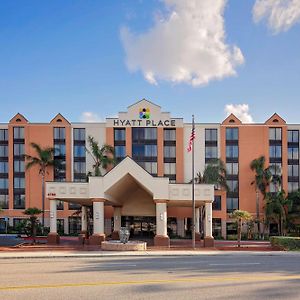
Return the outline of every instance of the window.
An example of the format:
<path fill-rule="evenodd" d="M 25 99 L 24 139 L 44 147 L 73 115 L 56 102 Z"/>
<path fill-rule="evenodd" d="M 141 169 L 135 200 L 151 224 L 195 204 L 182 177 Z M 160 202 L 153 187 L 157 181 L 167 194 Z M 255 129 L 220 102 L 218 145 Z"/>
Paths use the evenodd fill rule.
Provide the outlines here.
<path fill-rule="evenodd" d="M 57 210 L 63 210 L 64 208 L 64 202 L 60 200 L 57 200 Z"/>
<path fill-rule="evenodd" d="M 291 143 L 299 143 L 299 131 L 297 130 L 288 130 L 288 142 Z"/>
<path fill-rule="evenodd" d="M 176 129 L 164 129 L 164 141 L 176 141 Z"/>
<path fill-rule="evenodd" d="M 8 130 L 6 129 L 0 129 L 0 141 L 8 141 Z"/>
<path fill-rule="evenodd" d="M 282 132 L 281 128 L 269 128 L 269 140 L 276 141 L 280 141 L 282 140 L 281 133 Z"/>
<path fill-rule="evenodd" d="M 0 162 L 0 173 L 8 173 L 8 162 Z"/>
<path fill-rule="evenodd" d="M 238 140 L 238 128 L 226 128 L 226 140 L 229 140 L 234 141 Z"/>
<path fill-rule="evenodd" d="M 299 165 L 288 165 L 288 176 L 291 177 L 299 177 Z"/>
<path fill-rule="evenodd" d="M 125 128 L 115 128 L 114 131 L 114 140 L 117 141 L 125 141 L 126 139 L 126 133 Z"/>
<path fill-rule="evenodd" d="M 299 148 L 297 147 L 288 147 L 288 159 L 297 160 L 299 159 Z"/>
<path fill-rule="evenodd" d="M 223 235 L 222 234 L 221 218 L 213 218 L 212 221 L 212 226 L 213 236 L 219 238 Z"/>
<path fill-rule="evenodd" d="M 126 147 L 124 146 L 115 146 L 114 149 L 115 153 L 115 157 L 118 159 L 120 158 L 124 158 L 126 155 Z"/>
<path fill-rule="evenodd" d="M 85 129 L 83 128 L 74 128 L 73 130 L 74 140 L 79 141 L 85 141 Z"/>
<path fill-rule="evenodd" d="M 281 175 L 282 169 L 282 164 L 280 163 L 270 163 L 269 167 L 270 171 L 272 174 L 273 175 Z"/>
<path fill-rule="evenodd" d="M 14 156 L 20 156 L 25 154 L 24 145 L 25 144 L 14 144 Z"/>
<path fill-rule="evenodd" d="M 14 172 L 19 173 L 25 172 L 25 162 L 20 160 L 14 160 Z"/>
<path fill-rule="evenodd" d="M 9 199 L 8 195 L 2 194 L 0 196 L 0 207 L 3 209 L 8 209 L 9 207 Z"/>
<path fill-rule="evenodd" d="M 226 145 L 226 158 L 238 158 L 239 152 L 238 146 L 236 145 Z"/>
<path fill-rule="evenodd" d="M 133 141 L 151 140 L 156 140 L 157 138 L 157 129 L 155 128 L 132 128 L 132 131 Z"/>
<path fill-rule="evenodd" d="M 176 146 L 164 146 L 164 157 L 167 158 L 175 158 L 176 156 Z"/>
<path fill-rule="evenodd" d="M 214 146 L 206 146 L 205 149 L 205 158 L 208 159 L 217 159 L 218 157 L 218 148 Z"/>
<path fill-rule="evenodd" d="M 226 163 L 226 170 L 227 174 L 225 175 L 238 175 L 238 167 L 239 169 L 238 163 Z"/>
<path fill-rule="evenodd" d="M 6 178 L 0 178 L 0 189 L 8 189 L 8 179 Z"/>
<path fill-rule="evenodd" d="M 221 210 L 221 196 L 219 195 L 215 195 L 214 198 L 214 202 L 212 204 L 212 209 L 215 210 Z"/>
<path fill-rule="evenodd" d="M 153 175 L 156 175 L 157 173 L 157 163 L 155 162 L 138 162 L 138 164 L 142 167 L 148 172 Z"/>
<path fill-rule="evenodd" d="M 227 208 L 227 212 L 230 213 L 239 208 L 239 202 L 238 198 L 227 197 L 227 202 L 226 200 Z"/>
<path fill-rule="evenodd" d="M 164 174 L 167 175 L 175 175 L 176 173 L 176 163 L 164 163 Z"/>
<path fill-rule="evenodd" d="M 8 146 L 6 145 L 0 145 L 0 157 L 8 157 Z"/>
<path fill-rule="evenodd" d="M 24 139 L 24 127 L 14 127 L 14 139 Z"/>
<path fill-rule="evenodd" d="M 145 145 L 144 148 L 145 154 L 143 154 L 147 157 L 157 157 L 157 145 Z"/>
<path fill-rule="evenodd" d="M 71 210 L 77 210 L 81 209 L 81 205 L 77 203 L 69 203 L 68 207 L 70 211 Z"/>
<path fill-rule="evenodd" d="M 24 209 L 25 207 L 25 195 L 23 194 L 15 194 L 14 197 L 14 208 L 17 209 Z"/>
<path fill-rule="evenodd" d="M 69 224 L 69 234 L 77 234 L 81 232 L 81 217 L 70 217 L 68 218 Z"/>
<path fill-rule="evenodd" d="M 14 180 L 14 188 L 20 189 L 24 189 L 25 187 L 25 178 L 15 177 Z"/>
<path fill-rule="evenodd" d="M 205 141 L 214 141 L 214 142 L 218 140 L 217 133 L 217 129 L 205 129 Z"/>
<path fill-rule="evenodd" d="M 55 144 L 54 151 L 54 156 L 57 157 L 65 157 L 66 153 L 66 149 L 65 144 Z"/>
<path fill-rule="evenodd" d="M 238 181 L 236 180 L 227 180 L 227 184 L 229 189 L 229 192 L 238 192 Z"/>
<path fill-rule="evenodd" d="M 63 127 L 55 127 L 54 130 L 54 139 L 57 140 L 64 140 L 65 138 L 65 128 Z"/>
<path fill-rule="evenodd" d="M 269 150 L 269 154 L 270 158 L 281 158 L 281 145 L 270 145 Z"/>
<path fill-rule="evenodd" d="M 74 162 L 74 173 L 84 173 L 85 175 L 86 171 L 86 162 Z"/>
<path fill-rule="evenodd" d="M 289 193 L 295 191 L 297 191 L 299 188 L 299 182 L 288 182 L 288 191 Z"/>
<path fill-rule="evenodd" d="M 237 226 L 236 222 L 229 222 L 227 223 L 226 224 L 226 235 L 228 236 L 232 235 L 236 235 L 237 233 Z"/>
<path fill-rule="evenodd" d="M 74 148 L 74 157 L 85 157 L 85 146 L 81 145 L 75 145 Z"/>

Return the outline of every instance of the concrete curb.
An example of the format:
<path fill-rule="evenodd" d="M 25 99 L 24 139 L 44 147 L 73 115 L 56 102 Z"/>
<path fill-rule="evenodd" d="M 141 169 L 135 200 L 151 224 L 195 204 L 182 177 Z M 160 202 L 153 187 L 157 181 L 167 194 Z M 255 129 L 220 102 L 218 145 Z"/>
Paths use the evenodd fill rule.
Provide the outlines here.
<path fill-rule="evenodd" d="M 159 257 L 164 256 L 168 257 L 173 256 L 199 256 L 199 257 L 208 255 L 213 256 L 279 256 L 300 256 L 300 252 L 272 251 L 265 252 L 243 251 L 242 252 L 236 251 L 194 251 L 155 251 L 151 252 L 147 251 L 141 252 L 107 252 L 95 253 L 87 252 L 89 253 L 59 252 L 38 252 L 40 253 L 32 252 L 10 253 L 0 253 L 0 260 L 5 259 L 45 259 L 54 258 L 52 259 L 61 258 L 91 258 L 120 257 Z"/>

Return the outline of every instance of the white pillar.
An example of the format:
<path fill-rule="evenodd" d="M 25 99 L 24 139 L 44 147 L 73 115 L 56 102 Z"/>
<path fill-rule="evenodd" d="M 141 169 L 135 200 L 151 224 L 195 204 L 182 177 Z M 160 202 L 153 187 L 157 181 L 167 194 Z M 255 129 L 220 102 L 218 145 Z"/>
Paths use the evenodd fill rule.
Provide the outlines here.
<path fill-rule="evenodd" d="M 156 203 L 156 235 L 161 236 L 167 236 L 167 204 L 165 203 Z"/>
<path fill-rule="evenodd" d="M 57 233 L 57 201 L 55 200 L 50 200 L 50 233 Z"/>
<path fill-rule="evenodd" d="M 195 232 L 198 233 L 200 232 L 200 208 L 198 207 L 199 208 L 195 208 Z"/>
<path fill-rule="evenodd" d="M 114 231 L 119 231 L 121 226 L 121 207 L 114 207 Z"/>
<path fill-rule="evenodd" d="M 102 201 L 100 202 L 93 202 L 93 222 L 94 228 L 93 233 L 96 234 L 104 234 L 104 202 Z"/>
<path fill-rule="evenodd" d="M 206 202 L 205 205 L 205 237 L 212 237 L 212 203 L 210 202 Z"/>
<path fill-rule="evenodd" d="M 82 232 L 86 232 L 87 230 L 87 208 L 86 206 L 82 206 L 81 209 L 82 214 L 81 215 L 81 230 Z"/>

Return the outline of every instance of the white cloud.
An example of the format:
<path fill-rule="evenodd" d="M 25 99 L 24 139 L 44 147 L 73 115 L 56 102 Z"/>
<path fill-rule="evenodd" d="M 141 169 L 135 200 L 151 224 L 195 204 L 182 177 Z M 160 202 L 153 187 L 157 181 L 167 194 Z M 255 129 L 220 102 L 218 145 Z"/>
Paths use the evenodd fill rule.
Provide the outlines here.
<path fill-rule="evenodd" d="M 83 112 L 80 117 L 80 121 L 83 122 L 93 123 L 94 122 L 101 122 L 104 120 L 95 113 L 91 112 Z"/>
<path fill-rule="evenodd" d="M 300 22 L 300 0 L 257 0 L 253 8 L 253 18 L 256 23 L 260 22 L 261 20 L 266 19 L 269 28 L 276 34 L 282 31 L 286 31 L 291 28 L 295 24 Z"/>
<path fill-rule="evenodd" d="M 249 105 L 247 104 L 228 104 L 225 106 L 225 110 L 226 116 L 228 116 L 232 113 L 244 123 L 253 123 L 253 119 L 250 113 L 249 112 Z"/>
<path fill-rule="evenodd" d="M 127 66 L 130 71 L 141 71 L 148 82 L 155 85 L 160 80 L 170 81 L 174 83 L 187 83 L 195 86 L 204 85 L 213 80 L 219 80 L 225 77 L 236 75 L 236 67 L 244 63 L 244 58 L 241 51 L 237 46 L 226 44 L 225 40 L 226 36 L 224 26 L 224 11 L 227 0 L 163 0 L 168 12 L 155 18 L 153 27 L 147 31 L 140 34 L 135 34 L 125 27 L 121 29 L 121 38 L 126 54 L 126 62 Z"/>

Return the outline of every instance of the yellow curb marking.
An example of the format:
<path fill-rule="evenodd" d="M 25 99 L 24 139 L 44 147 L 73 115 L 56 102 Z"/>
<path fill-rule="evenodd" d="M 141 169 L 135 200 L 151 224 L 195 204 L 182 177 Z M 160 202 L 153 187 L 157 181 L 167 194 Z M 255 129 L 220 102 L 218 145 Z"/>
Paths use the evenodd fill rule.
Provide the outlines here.
<path fill-rule="evenodd" d="M 131 281 L 129 281 L 95 282 L 70 283 L 56 284 L 51 284 L 35 285 L 13 286 L 0 287 L 0 291 L 19 290 L 31 289 L 52 288 L 80 287 L 87 286 L 124 285 L 150 284 L 157 284 L 174 283 L 187 282 L 191 283 L 204 282 L 219 282 L 242 281 L 255 281 L 259 280 L 266 281 L 280 281 L 293 280 L 297 279 L 300 280 L 300 275 L 290 275 L 286 276 L 267 276 L 269 277 L 264 276 L 258 277 L 259 276 L 249 277 L 218 277 L 200 278 L 196 278 L 192 277 L 187 279 L 180 279 L 158 280 Z"/>

